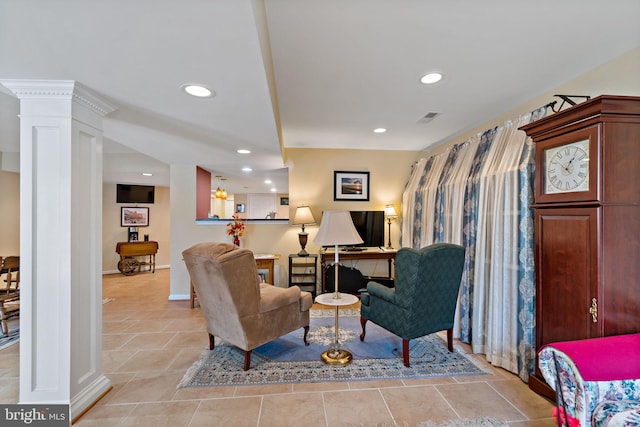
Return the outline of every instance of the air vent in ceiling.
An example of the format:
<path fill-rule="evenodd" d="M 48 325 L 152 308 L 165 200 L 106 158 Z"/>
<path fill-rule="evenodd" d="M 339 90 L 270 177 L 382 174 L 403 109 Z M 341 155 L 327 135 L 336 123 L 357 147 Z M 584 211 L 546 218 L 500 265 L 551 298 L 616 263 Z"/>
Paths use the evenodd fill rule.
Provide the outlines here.
<path fill-rule="evenodd" d="M 417 121 L 417 123 L 425 124 L 429 122 L 435 118 L 439 113 L 434 112 L 430 112 L 428 113 Z"/>

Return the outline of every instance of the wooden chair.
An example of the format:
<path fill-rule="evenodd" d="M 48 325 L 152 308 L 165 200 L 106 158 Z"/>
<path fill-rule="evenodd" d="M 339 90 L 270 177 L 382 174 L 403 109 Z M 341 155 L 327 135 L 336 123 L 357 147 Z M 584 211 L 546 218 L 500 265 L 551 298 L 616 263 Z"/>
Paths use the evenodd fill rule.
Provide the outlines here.
<path fill-rule="evenodd" d="M 19 294 L 20 293 L 16 292 L 12 294 L 0 294 L 0 332 L 5 336 L 9 335 L 8 319 L 15 317 L 19 315 Z"/>
<path fill-rule="evenodd" d="M 4 281 L 6 284 L 6 289 L 0 293 L 0 331 L 3 335 L 8 336 L 9 332 L 7 320 L 11 318 L 19 315 L 19 284 L 20 280 L 19 261 L 19 256 L 10 256 L 3 259 L 2 268 L 2 273 L 6 272 L 6 277 Z"/>
<path fill-rule="evenodd" d="M 20 256 L 9 256 L 3 259 L 2 271 L 6 271 L 6 278 L 3 280 L 6 284 L 6 295 L 19 290 L 20 274 L 19 268 L 20 264 Z"/>

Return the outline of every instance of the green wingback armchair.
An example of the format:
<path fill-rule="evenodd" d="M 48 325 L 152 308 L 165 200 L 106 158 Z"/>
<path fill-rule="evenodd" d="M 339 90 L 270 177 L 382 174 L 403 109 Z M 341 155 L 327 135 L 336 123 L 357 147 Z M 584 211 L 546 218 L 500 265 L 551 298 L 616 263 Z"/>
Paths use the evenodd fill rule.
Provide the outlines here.
<path fill-rule="evenodd" d="M 403 360 L 406 367 L 410 367 L 409 356 L 409 340 L 447 329 L 448 351 L 453 352 L 453 327 L 455 311 L 464 264 L 465 252 L 463 247 L 455 244 L 439 243 L 417 250 L 409 248 L 402 248 L 398 250 L 395 263 L 395 288 L 390 288 L 375 282 L 368 282 L 366 292 L 361 294 L 361 319 L 362 333 L 359 340 L 364 341 L 366 330 L 366 322 L 370 320 L 403 339 Z"/>

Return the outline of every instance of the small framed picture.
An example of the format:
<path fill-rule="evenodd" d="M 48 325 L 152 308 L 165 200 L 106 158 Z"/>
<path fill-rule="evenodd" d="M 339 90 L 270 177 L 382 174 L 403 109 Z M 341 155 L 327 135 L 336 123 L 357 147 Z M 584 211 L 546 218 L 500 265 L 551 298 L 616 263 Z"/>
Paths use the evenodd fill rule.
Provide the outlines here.
<path fill-rule="evenodd" d="M 121 207 L 121 226 L 126 227 L 130 226 L 143 227 L 149 226 L 149 207 Z"/>
<path fill-rule="evenodd" d="M 241 203 L 237 204 L 236 205 L 236 212 L 239 213 L 245 213 L 245 204 Z"/>
<path fill-rule="evenodd" d="M 334 201 L 369 201 L 370 186 L 369 179 L 369 172 L 334 171 Z"/>
<path fill-rule="evenodd" d="M 281 197 L 280 200 L 280 205 L 284 206 L 285 205 L 289 206 L 289 198 L 287 197 Z"/>

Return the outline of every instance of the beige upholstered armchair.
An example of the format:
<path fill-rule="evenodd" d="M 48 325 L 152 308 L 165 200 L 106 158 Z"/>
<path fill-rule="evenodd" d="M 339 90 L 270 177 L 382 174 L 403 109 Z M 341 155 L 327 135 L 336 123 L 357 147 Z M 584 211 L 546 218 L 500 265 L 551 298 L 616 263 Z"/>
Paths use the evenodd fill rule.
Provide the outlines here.
<path fill-rule="evenodd" d="M 250 366 L 251 350 L 298 328 L 304 328 L 304 343 L 308 346 L 307 337 L 310 321 L 309 312 L 313 301 L 310 293 L 302 291 L 297 287 L 279 288 L 269 284 L 260 284 L 253 254 L 249 249 L 242 249 L 230 244 L 210 242 L 197 244 L 187 249 L 182 253 L 202 310 L 205 317 L 210 343 L 210 350 L 214 349 L 214 336 L 245 351 L 244 370 L 248 370 Z"/>

